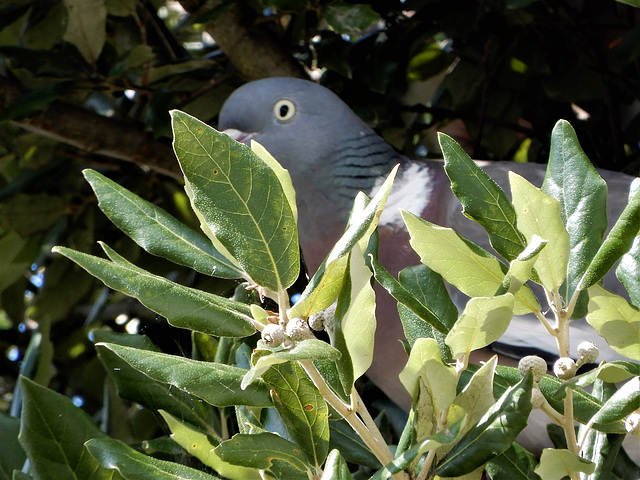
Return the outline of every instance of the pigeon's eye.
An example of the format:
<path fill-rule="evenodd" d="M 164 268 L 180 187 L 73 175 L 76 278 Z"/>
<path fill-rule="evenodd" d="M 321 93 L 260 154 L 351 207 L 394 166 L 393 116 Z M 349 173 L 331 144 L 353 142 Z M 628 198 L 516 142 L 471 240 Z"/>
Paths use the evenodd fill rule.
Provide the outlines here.
<path fill-rule="evenodd" d="M 277 102 L 274 106 L 274 113 L 276 117 L 279 122 L 287 122 L 291 120 L 295 116 L 296 110 L 295 105 L 291 101 L 286 99 L 282 99 Z"/>

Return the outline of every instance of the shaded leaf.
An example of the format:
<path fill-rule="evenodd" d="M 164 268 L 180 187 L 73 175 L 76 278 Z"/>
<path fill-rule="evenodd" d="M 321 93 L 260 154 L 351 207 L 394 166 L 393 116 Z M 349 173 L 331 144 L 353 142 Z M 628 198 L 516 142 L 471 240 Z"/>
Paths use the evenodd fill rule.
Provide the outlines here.
<path fill-rule="evenodd" d="M 255 328 L 250 320 L 250 306 L 196 289 L 183 286 L 164 278 L 150 273 L 132 264 L 105 245 L 101 245 L 112 261 L 107 260 L 63 247 L 54 247 L 52 251 L 64 255 L 101 280 L 109 287 L 134 297 L 150 309 L 163 316 L 174 326 L 191 329 L 204 333 L 221 336 L 247 336 L 255 333 Z"/>
<path fill-rule="evenodd" d="M 267 390 L 264 384 L 258 380 L 244 390 L 239 387 L 246 370 L 228 365 L 199 361 L 157 352 L 152 352 L 114 344 L 98 343 L 95 348 L 109 350 L 125 361 L 133 368 L 154 380 L 165 383 L 173 387 L 195 396 L 214 406 L 231 406 L 239 404 L 250 406 L 271 406 L 271 401 Z"/>
<path fill-rule="evenodd" d="M 106 25 L 107 9 L 104 0 L 63 0 L 67 10 L 67 26 L 64 34 L 63 39 L 75 45 L 89 63 L 94 65 L 100 55 L 106 39 Z"/>
<path fill-rule="evenodd" d="M 513 443 L 506 451 L 486 464 L 486 469 L 492 480 L 542 480 L 534 471 L 538 463 L 537 458 L 531 453 L 516 443 Z"/>
<path fill-rule="evenodd" d="M 153 458 L 140 453 L 118 440 L 107 438 L 100 438 L 87 441 L 86 447 L 90 454 L 105 468 L 117 471 L 125 480 L 147 480 L 151 478 L 155 480 L 216 480 L 216 477 L 183 465 Z"/>
<path fill-rule="evenodd" d="M 285 364 L 274 365 L 263 374 L 263 379 L 271 388 L 271 394 L 274 405 L 294 442 L 301 448 L 310 464 L 320 468 L 327 456 L 329 447 L 329 427 L 328 420 L 329 414 L 328 407 L 323 397 L 298 363 L 290 362 Z"/>
<path fill-rule="evenodd" d="M 324 6 L 322 12 L 324 18 L 334 31 L 341 34 L 356 36 L 364 34 L 367 28 L 371 26 L 380 19 L 380 15 L 369 5 L 365 4 L 351 4 L 340 2 L 332 2 Z"/>
<path fill-rule="evenodd" d="M 0 412 L 0 431 L 3 433 L 0 436 L 0 480 L 10 480 L 12 475 L 13 470 L 21 470 L 26 459 L 26 455 L 18 440 L 18 436 L 20 428 L 20 419 L 8 416 L 5 412 Z"/>
<path fill-rule="evenodd" d="M 214 249 L 210 241 L 202 235 L 192 230 L 162 209 L 134 194 L 96 171 L 87 169 L 82 172 L 91 185 L 98 199 L 100 208 L 113 223 L 149 253 L 165 258 L 173 262 L 193 269 L 203 274 L 232 279 L 243 277 L 243 272 L 239 270 L 227 259 Z"/>
<path fill-rule="evenodd" d="M 38 478 L 49 479 L 53 478 L 85 480 L 114 479 L 113 473 L 99 465 L 95 460 L 84 451 L 84 444 L 87 440 L 107 436 L 93 422 L 87 413 L 74 405 L 70 399 L 37 384 L 22 376 L 20 381 L 23 397 L 23 403 L 19 439 L 30 461 L 31 472 Z"/>
<path fill-rule="evenodd" d="M 529 373 L 516 385 L 508 389 L 480 420 L 477 425 L 470 429 L 439 464 L 436 468 L 436 473 L 442 477 L 463 475 L 471 472 L 507 450 L 520 432 L 527 424 L 527 420 L 532 407 L 531 402 L 531 389 L 534 377 Z"/>
<path fill-rule="evenodd" d="M 274 460 L 281 460 L 301 471 L 307 471 L 311 468 L 304 459 L 301 451 L 295 444 L 277 435 L 267 432 L 253 434 L 236 434 L 230 439 L 221 443 L 214 451 L 225 461 L 237 465 L 241 465 L 253 468 L 264 469 L 270 468 Z"/>

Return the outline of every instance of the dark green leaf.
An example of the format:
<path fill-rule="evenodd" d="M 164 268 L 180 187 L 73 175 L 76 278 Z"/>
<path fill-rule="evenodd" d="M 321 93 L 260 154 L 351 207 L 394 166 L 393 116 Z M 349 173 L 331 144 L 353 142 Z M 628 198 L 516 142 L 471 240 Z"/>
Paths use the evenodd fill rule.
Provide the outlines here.
<path fill-rule="evenodd" d="M 18 440 L 18 435 L 20 428 L 20 419 L 9 416 L 3 412 L 0 412 L 0 432 L 3 432 L 0 436 L 0 480 L 10 480 L 12 475 L 12 470 L 21 470 L 26 459 L 26 455 Z"/>
<path fill-rule="evenodd" d="M 244 390 L 239 387 L 246 370 L 228 365 L 192 360 L 186 358 L 112 344 L 98 343 L 95 348 L 109 350 L 129 364 L 133 368 L 153 380 L 167 384 L 172 387 L 195 396 L 214 406 L 226 406 L 241 405 L 266 407 L 271 405 L 268 390 L 261 381 L 255 381 Z"/>
<path fill-rule="evenodd" d="M 30 461 L 31 472 L 39 479 L 82 480 L 114 479 L 114 473 L 102 467 L 84 451 L 84 444 L 87 440 L 105 436 L 84 411 L 74 405 L 70 399 L 37 384 L 22 376 L 20 383 L 24 396 L 19 439 Z"/>
<path fill-rule="evenodd" d="M 117 471 L 125 480 L 147 480 L 151 479 L 158 480 L 214 480 L 218 478 L 189 467 L 147 456 L 129 447 L 120 441 L 107 438 L 101 438 L 88 441 L 85 446 L 92 456 L 105 468 Z"/>
<path fill-rule="evenodd" d="M 332 2 L 324 6 L 322 13 L 327 22 L 337 33 L 355 36 L 363 35 L 368 27 L 369 27 L 380 19 L 380 15 L 368 5 L 364 4 L 351 4 L 340 2 Z"/>
<path fill-rule="evenodd" d="M 52 102 L 62 96 L 73 92 L 77 87 L 76 81 L 64 81 L 51 84 L 32 90 L 20 97 L 4 109 L 0 114 L 0 123 L 9 120 L 18 120 L 36 113 L 47 108 Z"/>
<path fill-rule="evenodd" d="M 542 187 L 543 191 L 559 201 L 561 205 L 561 213 L 570 241 L 570 249 L 567 280 L 563 288 L 563 298 L 568 299 L 572 296 L 582 275 L 600 246 L 607 224 L 606 212 L 607 186 L 582 150 L 575 132 L 567 121 L 561 120 L 554 127 L 551 138 L 551 148 L 548 167 Z M 576 317 L 582 317 L 586 312 L 577 312 Z"/>
<path fill-rule="evenodd" d="M 480 420 L 478 424 L 470 429 L 436 468 L 436 474 L 446 477 L 466 475 L 507 450 L 520 432 L 527 424 L 527 420 L 531 411 L 531 390 L 533 382 L 532 374 L 528 374 L 517 384 L 507 390 Z"/>
<path fill-rule="evenodd" d="M 99 201 L 99 207 L 113 223 L 149 253 L 165 258 L 175 263 L 186 266 L 206 275 L 233 279 L 242 278 L 243 273 L 221 254 L 214 249 L 211 243 L 205 236 L 192 230 L 162 209 L 149 202 L 142 199 L 96 171 L 87 169 L 82 172 L 91 185 Z"/>
<path fill-rule="evenodd" d="M 640 384 L 636 376 L 622 386 L 607 400 L 599 411 L 593 416 L 592 421 L 597 424 L 608 424 L 622 419 L 636 410 L 640 409 Z"/>
<path fill-rule="evenodd" d="M 538 463 L 537 458 L 531 453 L 516 443 L 513 443 L 506 451 L 486 464 L 486 472 L 490 475 L 492 480 L 541 480 L 539 476 L 533 472 Z"/>
<path fill-rule="evenodd" d="M 222 442 L 214 451 L 225 461 L 232 464 L 261 469 L 268 469 L 274 460 L 281 460 L 301 471 L 311 470 L 309 464 L 305 461 L 302 453 L 296 445 L 278 435 L 267 432 L 253 434 L 236 434 L 229 440 Z"/>
<path fill-rule="evenodd" d="M 101 280 L 109 287 L 134 297 L 150 309 L 163 316 L 174 326 L 191 329 L 204 333 L 222 336 L 247 336 L 256 332 L 250 320 L 250 309 L 247 305 L 196 289 L 183 286 L 139 268 L 127 261 L 105 245 L 101 244 L 111 259 L 110 261 L 63 247 L 54 247 L 53 251 L 64 255 Z"/>
<path fill-rule="evenodd" d="M 187 182 L 192 192 L 192 204 L 208 228 L 256 283 L 274 292 L 288 288 L 299 276 L 299 252 L 296 223 L 293 212 L 281 184 L 274 171 L 245 145 L 239 143 L 187 114 L 175 110 L 171 112 L 174 135 L 174 148 Z"/>
<path fill-rule="evenodd" d="M 158 381 L 132 366 L 110 349 L 97 347 L 97 353 L 109 376 L 115 383 L 119 396 L 138 403 L 147 407 L 152 410 L 164 410 L 214 435 L 211 429 L 214 424 L 213 413 L 211 406 L 191 394 L 175 388 L 165 382 Z M 141 350 L 141 355 L 151 352 L 158 353 L 158 349 L 145 335 L 118 334 L 102 330 L 92 332 L 96 343 L 104 343 L 108 342 Z"/>
<path fill-rule="evenodd" d="M 263 374 L 263 379 L 271 388 L 271 394 L 274 405 L 287 428 L 292 439 L 302 450 L 310 464 L 319 467 L 323 464 L 327 455 L 329 442 L 328 408 L 325 401 L 299 364 L 294 362 L 273 366 Z"/>
<path fill-rule="evenodd" d="M 524 236 L 516 229 L 516 213 L 506 194 L 464 151 L 452 138 L 440 132 L 438 137 L 445 161 L 445 170 L 451 181 L 451 188 L 462 204 L 465 216 L 480 223 L 487 231 L 491 244 L 496 251 L 506 259 L 510 261 L 517 257 L 527 244 Z"/>
<path fill-rule="evenodd" d="M 445 322 L 450 322 L 450 315 L 442 319 L 428 306 L 423 304 L 419 300 L 380 265 L 376 259 L 372 257 L 372 265 L 376 279 L 397 301 L 407 307 L 421 319 L 429 324 L 437 331 L 446 335 L 450 329 Z"/>
<path fill-rule="evenodd" d="M 628 203 L 597 252 L 595 256 L 587 268 L 579 284 L 579 288 L 585 289 L 600 281 L 611 268 L 617 260 L 629 250 L 640 229 L 640 179 L 635 179 L 631 185 Z"/>
<path fill-rule="evenodd" d="M 380 462 L 366 445 L 362 439 L 345 420 L 336 420 L 334 419 L 329 422 L 330 434 L 330 448 L 340 451 L 342 455 L 348 462 L 360 464 L 364 465 L 370 468 L 380 468 Z"/>
<path fill-rule="evenodd" d="M 69 43 L 65 43 L 55 50 L 38 50 L 13 46 L 4 46 L 0 47 L 0 53 L 12 60 L 11 63 L 14 68 L 24 68 L 28 70 L 36 76 L 41 76 L 59 78 L 80 78 L 87 77 L 93 74 L 94 70 L 84 59 L 80 54 L 76 47 Z"/>

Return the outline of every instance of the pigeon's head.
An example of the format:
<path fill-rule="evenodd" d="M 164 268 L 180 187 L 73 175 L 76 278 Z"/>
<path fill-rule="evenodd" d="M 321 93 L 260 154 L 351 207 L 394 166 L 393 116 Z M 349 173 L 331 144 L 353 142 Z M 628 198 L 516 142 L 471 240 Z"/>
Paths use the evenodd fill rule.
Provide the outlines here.
<path fill-rule="evenodd" d="M 328 89 L 310 81 L 292 78 L 268 78 L 245 84 L 236 90 L 225 102 L 219 116 L 219 129 L 241 142 L 249 144 L 252 139 L 263 145 L 291 174 L 297 188 L 312 179 L 316 182 L 326 182 L 336 194 L 352 198 L 358 190 L 364 190 L 367 194 L 375 182 L 375 177 L 386 174 L 397 161 L 395 152 L 362 121 L 338 96 Z M 361 183 L 352 190 L 354 177 Z"/>

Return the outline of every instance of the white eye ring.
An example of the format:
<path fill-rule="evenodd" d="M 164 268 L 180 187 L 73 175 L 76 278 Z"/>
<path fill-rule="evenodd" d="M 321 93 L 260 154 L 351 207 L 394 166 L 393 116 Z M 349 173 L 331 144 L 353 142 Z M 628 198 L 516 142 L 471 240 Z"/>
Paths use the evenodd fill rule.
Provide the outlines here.
<path fill-rule="evenodd" d="M 277 120 L 282 123 L 290 121 L 294 117 L 296 113 L 296 108 L 293 102 L 287 99 L 283 99 L 276 102 L 273 109 L 274 114 Z"/>

